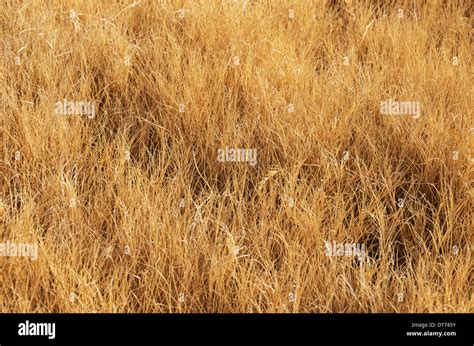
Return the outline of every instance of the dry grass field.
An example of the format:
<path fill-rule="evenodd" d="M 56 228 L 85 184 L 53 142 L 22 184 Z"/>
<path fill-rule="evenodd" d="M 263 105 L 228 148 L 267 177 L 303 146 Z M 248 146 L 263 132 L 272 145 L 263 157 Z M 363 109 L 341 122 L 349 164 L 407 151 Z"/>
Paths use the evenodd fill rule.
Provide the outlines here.
<path fill-rule="evenodd" d="M 7 0 L 0 3 L 0 136 L 0 312 L 474 312 L 473 227 L 474 133 L 472 79 L 472 6 L 470 0 L 387 0 L 335 1 L 315 0 L 85 1 Z M 343 251 L 328 251 L 328 244 L 343 244 Z M 355 243 L 361 251 L 349 253 Z"/>

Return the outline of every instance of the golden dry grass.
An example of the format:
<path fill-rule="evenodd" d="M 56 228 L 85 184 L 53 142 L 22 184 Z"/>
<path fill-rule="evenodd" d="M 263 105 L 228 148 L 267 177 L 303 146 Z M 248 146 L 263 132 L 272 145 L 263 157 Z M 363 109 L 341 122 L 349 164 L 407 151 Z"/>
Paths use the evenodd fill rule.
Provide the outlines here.
<path fill-rule="evenodd" d="M 24 242 L 38 244 L 38 259 L 0 256 L 0 312 L 473 312 L 473 192 L 469 129 L 473 128 L 471 62 L 472 47 L 470 1 L 241 1 L 77 1 L 5 1 L 0 5 L 1 163 L 0 241 Z M 350 257 L 326 257 L 324 241 L 365 243 L 368 257 L 365 265 Z M 62 100 L 95 100 L 98 114 L 92 119 L 78 115 L 63 116 L 55 113 L 55 102 Z M 423 114 L 419 117 L 379 114 L 380 101 L 391 99 L 420 101 Z M 258 164 L 216 161 L 218 148 L 257 148 Z M 404 9 L 403 18 L 398 18 L 398 8 Z"/>

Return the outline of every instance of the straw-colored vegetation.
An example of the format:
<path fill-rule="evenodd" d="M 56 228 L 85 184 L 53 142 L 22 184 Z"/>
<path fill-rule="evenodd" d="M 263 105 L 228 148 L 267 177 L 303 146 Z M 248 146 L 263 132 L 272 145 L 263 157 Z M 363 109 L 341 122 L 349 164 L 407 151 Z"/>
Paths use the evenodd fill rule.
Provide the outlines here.
<path fill-rule="evenodd" d="M 38 260 L 22 257 L 0 257 L 0 312 L 473 312 L 473 189 L 472 140 L 471 17 L 470 1 L 322 1 L 318 0 L 270 1 L 57 1 L 3 1 L 0 7 L 1 162 L 0 241 L 38 244 Z M 327 257 L 324 241 L 366 245 L 365 263 L 353 257 Z M 389 99 L 421 103 L 421 116 L 380 114 L 380 103 Z M 56 114 L 57 101 L 95 101 L 96 117 Z M 257 164 L 217 161 L 217 150 L 227 148 L 257 149 Z"/>

